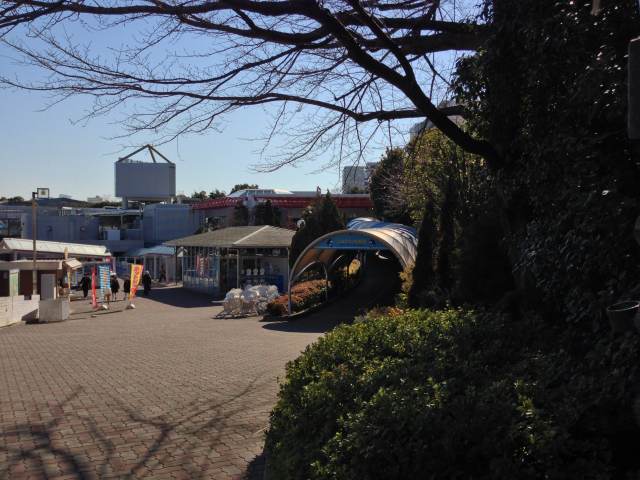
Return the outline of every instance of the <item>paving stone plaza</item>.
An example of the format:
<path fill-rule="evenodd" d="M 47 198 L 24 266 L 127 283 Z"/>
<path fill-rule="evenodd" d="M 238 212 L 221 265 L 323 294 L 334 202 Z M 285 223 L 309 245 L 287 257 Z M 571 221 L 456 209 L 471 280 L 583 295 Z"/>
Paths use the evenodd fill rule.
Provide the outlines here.
<path fill-rule="evenodd" d="M 153 289 L 151 297 L 136 299 L 136 310 L 123 310 L 124 301 L 113 303 L 111 311 L 93 317 L 87 301 L 73 302 L 74 313 L 69 321 L 47 324 L 23 324 L 0 329 L 0 479 L 75 478 L 79 479 L 116 478 L 262 479 L 264 461 L 261 454 L 270 411 L 276 400 L 279 379 L 284 375 L 285 364 L 331 326 L 314 317 L 294 322 L 266 322 L 259 318 L 217 319 L 213 317 L 221 310 L 204 297 L 176 288 Z"/>

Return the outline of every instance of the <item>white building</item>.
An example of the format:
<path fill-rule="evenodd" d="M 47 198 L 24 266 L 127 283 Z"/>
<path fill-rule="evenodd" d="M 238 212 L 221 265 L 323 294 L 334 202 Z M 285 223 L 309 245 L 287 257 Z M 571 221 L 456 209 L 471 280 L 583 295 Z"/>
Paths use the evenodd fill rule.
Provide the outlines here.
<path fill-rule="evenodd" d="M 344 194 L 357 192 L 365 193 L 369 191 L 369 182 L 372 174 L 378 162 L 367 162 L 366 165 L 358 165 L 343 167 L 342 176 L 342 193 Z"/>
<path fill-rule="evenodd" d="M 87 197 L 87 202 L 90 203 L 97 203 L 112 202 L 114 198 L 110 195 L 104 194 L 102 195 L 97 195 L 93 197 Z"/>

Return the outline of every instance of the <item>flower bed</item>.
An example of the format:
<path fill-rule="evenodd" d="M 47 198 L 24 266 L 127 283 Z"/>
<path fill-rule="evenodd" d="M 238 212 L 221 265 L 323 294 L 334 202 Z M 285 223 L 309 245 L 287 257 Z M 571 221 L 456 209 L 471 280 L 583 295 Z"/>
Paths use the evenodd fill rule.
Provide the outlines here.
<path fill-rule="evenodd" d="M 325 280 L 310 280 L 294 285 L 291 292 L 291 303 L 293 312 L 301 311 L 320 303 L 324 299 L 326 284 Z M 287 314 L 288 308 L 288 295 L 284 294 L 272 301 L 267 306 L 267 310 L 269 314 L 276 316 L 282 316 Z"/>

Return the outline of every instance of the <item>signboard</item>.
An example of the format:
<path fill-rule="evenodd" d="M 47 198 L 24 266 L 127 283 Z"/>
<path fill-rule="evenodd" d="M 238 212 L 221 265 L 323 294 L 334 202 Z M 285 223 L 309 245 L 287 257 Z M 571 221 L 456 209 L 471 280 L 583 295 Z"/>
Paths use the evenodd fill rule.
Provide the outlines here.
<path fill-rule="evenodd" d="M 209 256 L 204 256 L 196 255 L 196 267 L 197 275 L 202 278 L 208 276 L 209 264 Z"/>
<path fill-rule="evenodd" d="M 9 271 L 9 296 L 17 296 L 19 293 L 19 270 L 14 269 Z"/>
<path fill-rule="evenodd" d="M 105 291 L 110 288 L 110 270 L 109 266 L 105 265 L 98 266 L 99 288 L 99 298 L 100 302 L 104 302 L 105 295 Z"/>
<path fill-rule="evenodd" d="M 325 239 L 315 246 L 316 249 L 356 250 L 386 250 L 388 247 L 377 240 L 364 235 L 361 235 L 349 233 L 343 233 L 332 236 Z"/>
<path fill-rule="evenodd" d="M 131 282 L 129 298 L 130 300 L 134 298 L 136 294 L 138 286 L 140 283 L 143 269 L 143 265 L 131 264 L 131 269 L 130 282 Z"/>

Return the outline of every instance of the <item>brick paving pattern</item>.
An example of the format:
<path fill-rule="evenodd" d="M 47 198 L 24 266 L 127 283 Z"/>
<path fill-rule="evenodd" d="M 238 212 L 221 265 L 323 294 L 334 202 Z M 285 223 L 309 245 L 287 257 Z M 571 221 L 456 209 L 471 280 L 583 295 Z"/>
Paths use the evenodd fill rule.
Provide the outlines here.
<path fill-rule="evenodd" d="M 23 325 L 0 328 L 0 479 L 58 478 L 63 479 L 129 478 L 179 479 L 255 479 L 263 477 L 261 454 L 269 412 L 275 403 L 278 377 L 282 378 L 285 364 L 329 327 L 318 320 L 267 323 L 255 318 L 226 320 L 213 318 L 221 307 L 214 307 L 204 298 L 176 288 L 154 289 L 151 298 L 136 300 L 136 310 L 102 314 L 92 319 L 86 302 L 73 302 L 72 306 L 77 312 L 71 320 L 62 323 Z M 114 304 L 112 310 L 122 310 L 123 301 Z"/>

